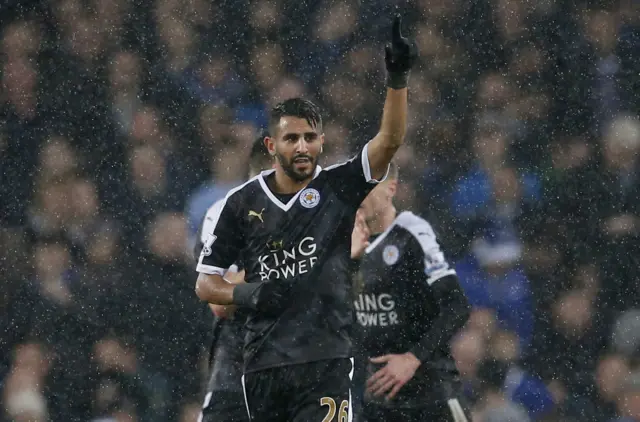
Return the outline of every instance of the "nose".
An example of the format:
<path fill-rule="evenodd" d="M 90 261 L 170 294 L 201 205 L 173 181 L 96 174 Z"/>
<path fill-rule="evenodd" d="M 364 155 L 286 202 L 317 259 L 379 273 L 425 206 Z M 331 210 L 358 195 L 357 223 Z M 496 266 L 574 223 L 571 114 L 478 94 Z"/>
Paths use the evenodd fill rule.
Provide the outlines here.
<path fill-rule="evenodd" d="M 301 138 L 300 138 L 296 146 L 296 153 L 299 154 L 306 154 L 308 151 L 308 143 L 303 137 Z"/>

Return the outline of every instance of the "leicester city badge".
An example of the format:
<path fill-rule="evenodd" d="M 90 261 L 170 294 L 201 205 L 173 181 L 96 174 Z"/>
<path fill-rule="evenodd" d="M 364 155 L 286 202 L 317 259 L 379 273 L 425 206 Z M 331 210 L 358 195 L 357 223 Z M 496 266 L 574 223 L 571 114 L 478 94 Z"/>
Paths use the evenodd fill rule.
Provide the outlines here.
<path fill-rule="evenodd" d="M 397 247 L 393 245 L 389 245 L 384 248 L 383 253 L 383 261 L 388 265 L 393 265 L 398 261 L 399 257 L 399 251 Z"/>
<path fill-rule="evenodd" d="M 314 208 L 318 204 L 320 200 L 320 196 L 319 192 L 315 189 L 311 188 L 307 188 L 302 191 L 300 195 L 300 202 L 303 207 L 308 208 Z"/>

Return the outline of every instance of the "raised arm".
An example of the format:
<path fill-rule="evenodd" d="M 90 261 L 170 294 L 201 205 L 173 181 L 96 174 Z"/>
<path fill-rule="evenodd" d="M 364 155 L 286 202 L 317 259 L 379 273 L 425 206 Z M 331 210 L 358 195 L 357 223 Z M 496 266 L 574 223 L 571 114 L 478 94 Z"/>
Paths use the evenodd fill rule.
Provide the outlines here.
<path fill-rule="evenodd" d="M 367 152 L 371 171 L 371 176 L 375 179 L 379 180 L 385 176 L 388 166 L 396 152 L 403 142 L 406 133 L 408 101 L 408 91 L 407 86 L 410 71 L 417 58 L 417 49 L 414 43 L 401 35 L 401 18 L 396 16 L 393 22 L 391 43 L 387 45 L 385 52 L 385 60 L 387 71 L 387 90 L 380 128 L 378 134 L 370 141 Z"/>

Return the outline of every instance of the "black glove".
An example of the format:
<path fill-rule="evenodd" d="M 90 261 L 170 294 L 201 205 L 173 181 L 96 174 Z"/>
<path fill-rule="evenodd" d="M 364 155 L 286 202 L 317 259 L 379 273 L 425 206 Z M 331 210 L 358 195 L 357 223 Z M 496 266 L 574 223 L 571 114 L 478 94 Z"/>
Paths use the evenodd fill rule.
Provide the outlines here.
<path fill-rule="evenodd" d="M 238 306 L 252 309 L 267 314 L 280 314 L 288 302 L 291 285 L 289 283 L 270 281 L 261 281 L 263 282 L 246 283 L 242 283 L 235 286 L 233 292 L 233 303 Z"/>
<path fill-rule="evenodd" d="M 396 15 L 393 22 L 392 31 L 392 42 L 387 45 L 385 51 L 385 62 L 388 73 L 387 80 L 387 86 L 394 89 L 401 89 L 407 87 L 409 75 L 411 69 L 417 59 L 418 53 L 416 43 L 402 36 L 401 31 L 401 19 L 399 15 Z"/>

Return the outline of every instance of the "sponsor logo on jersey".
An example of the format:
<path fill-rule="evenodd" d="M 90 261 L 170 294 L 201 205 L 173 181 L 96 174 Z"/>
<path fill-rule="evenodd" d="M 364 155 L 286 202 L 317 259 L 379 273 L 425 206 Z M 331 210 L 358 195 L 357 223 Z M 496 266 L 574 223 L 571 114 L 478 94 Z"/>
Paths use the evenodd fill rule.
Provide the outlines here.
<path fill-rule="evenodd" d="M 284 244 L 283 240 L 275 241 L 276 240 L 271 240 L 266 243 L 266 244 L 270 252 L 275 252 L 280 249 L 283 249 L 284 245 Z"/>
<path fill-rule="evenodd" d="M 316 207 L 320 200 L 320 193 L 315 189 L 311 188 L 307 188 L 302 191 L 300 195 L 300 202 L 302 206 L 309 209 Z"/>
<path fill-rule="evenodd" d="M 317 246 L 313 237 L 305 237 L 296 246 L 289 248 L 283 248 L 283 240 L 277 241 L 271 241 L 266 244 L 270 253 L 259 257 L 258 259 L 260 266 L 259 272 L 261 280 L 274 279 L 288 279 L 309 272 L 316 262 L 318 258 L 315 254 L 317 250 Z"/>
<path fill-rule="evenodd" d="M 398 315 L 395 309 L 395 302 L 390 294 L 383 293 L 381 294 L 360 294 L 354 304 L 356 311 L 356 317 L 359 324 L 365 327 L 385 327 L 399 324 Z"/>

